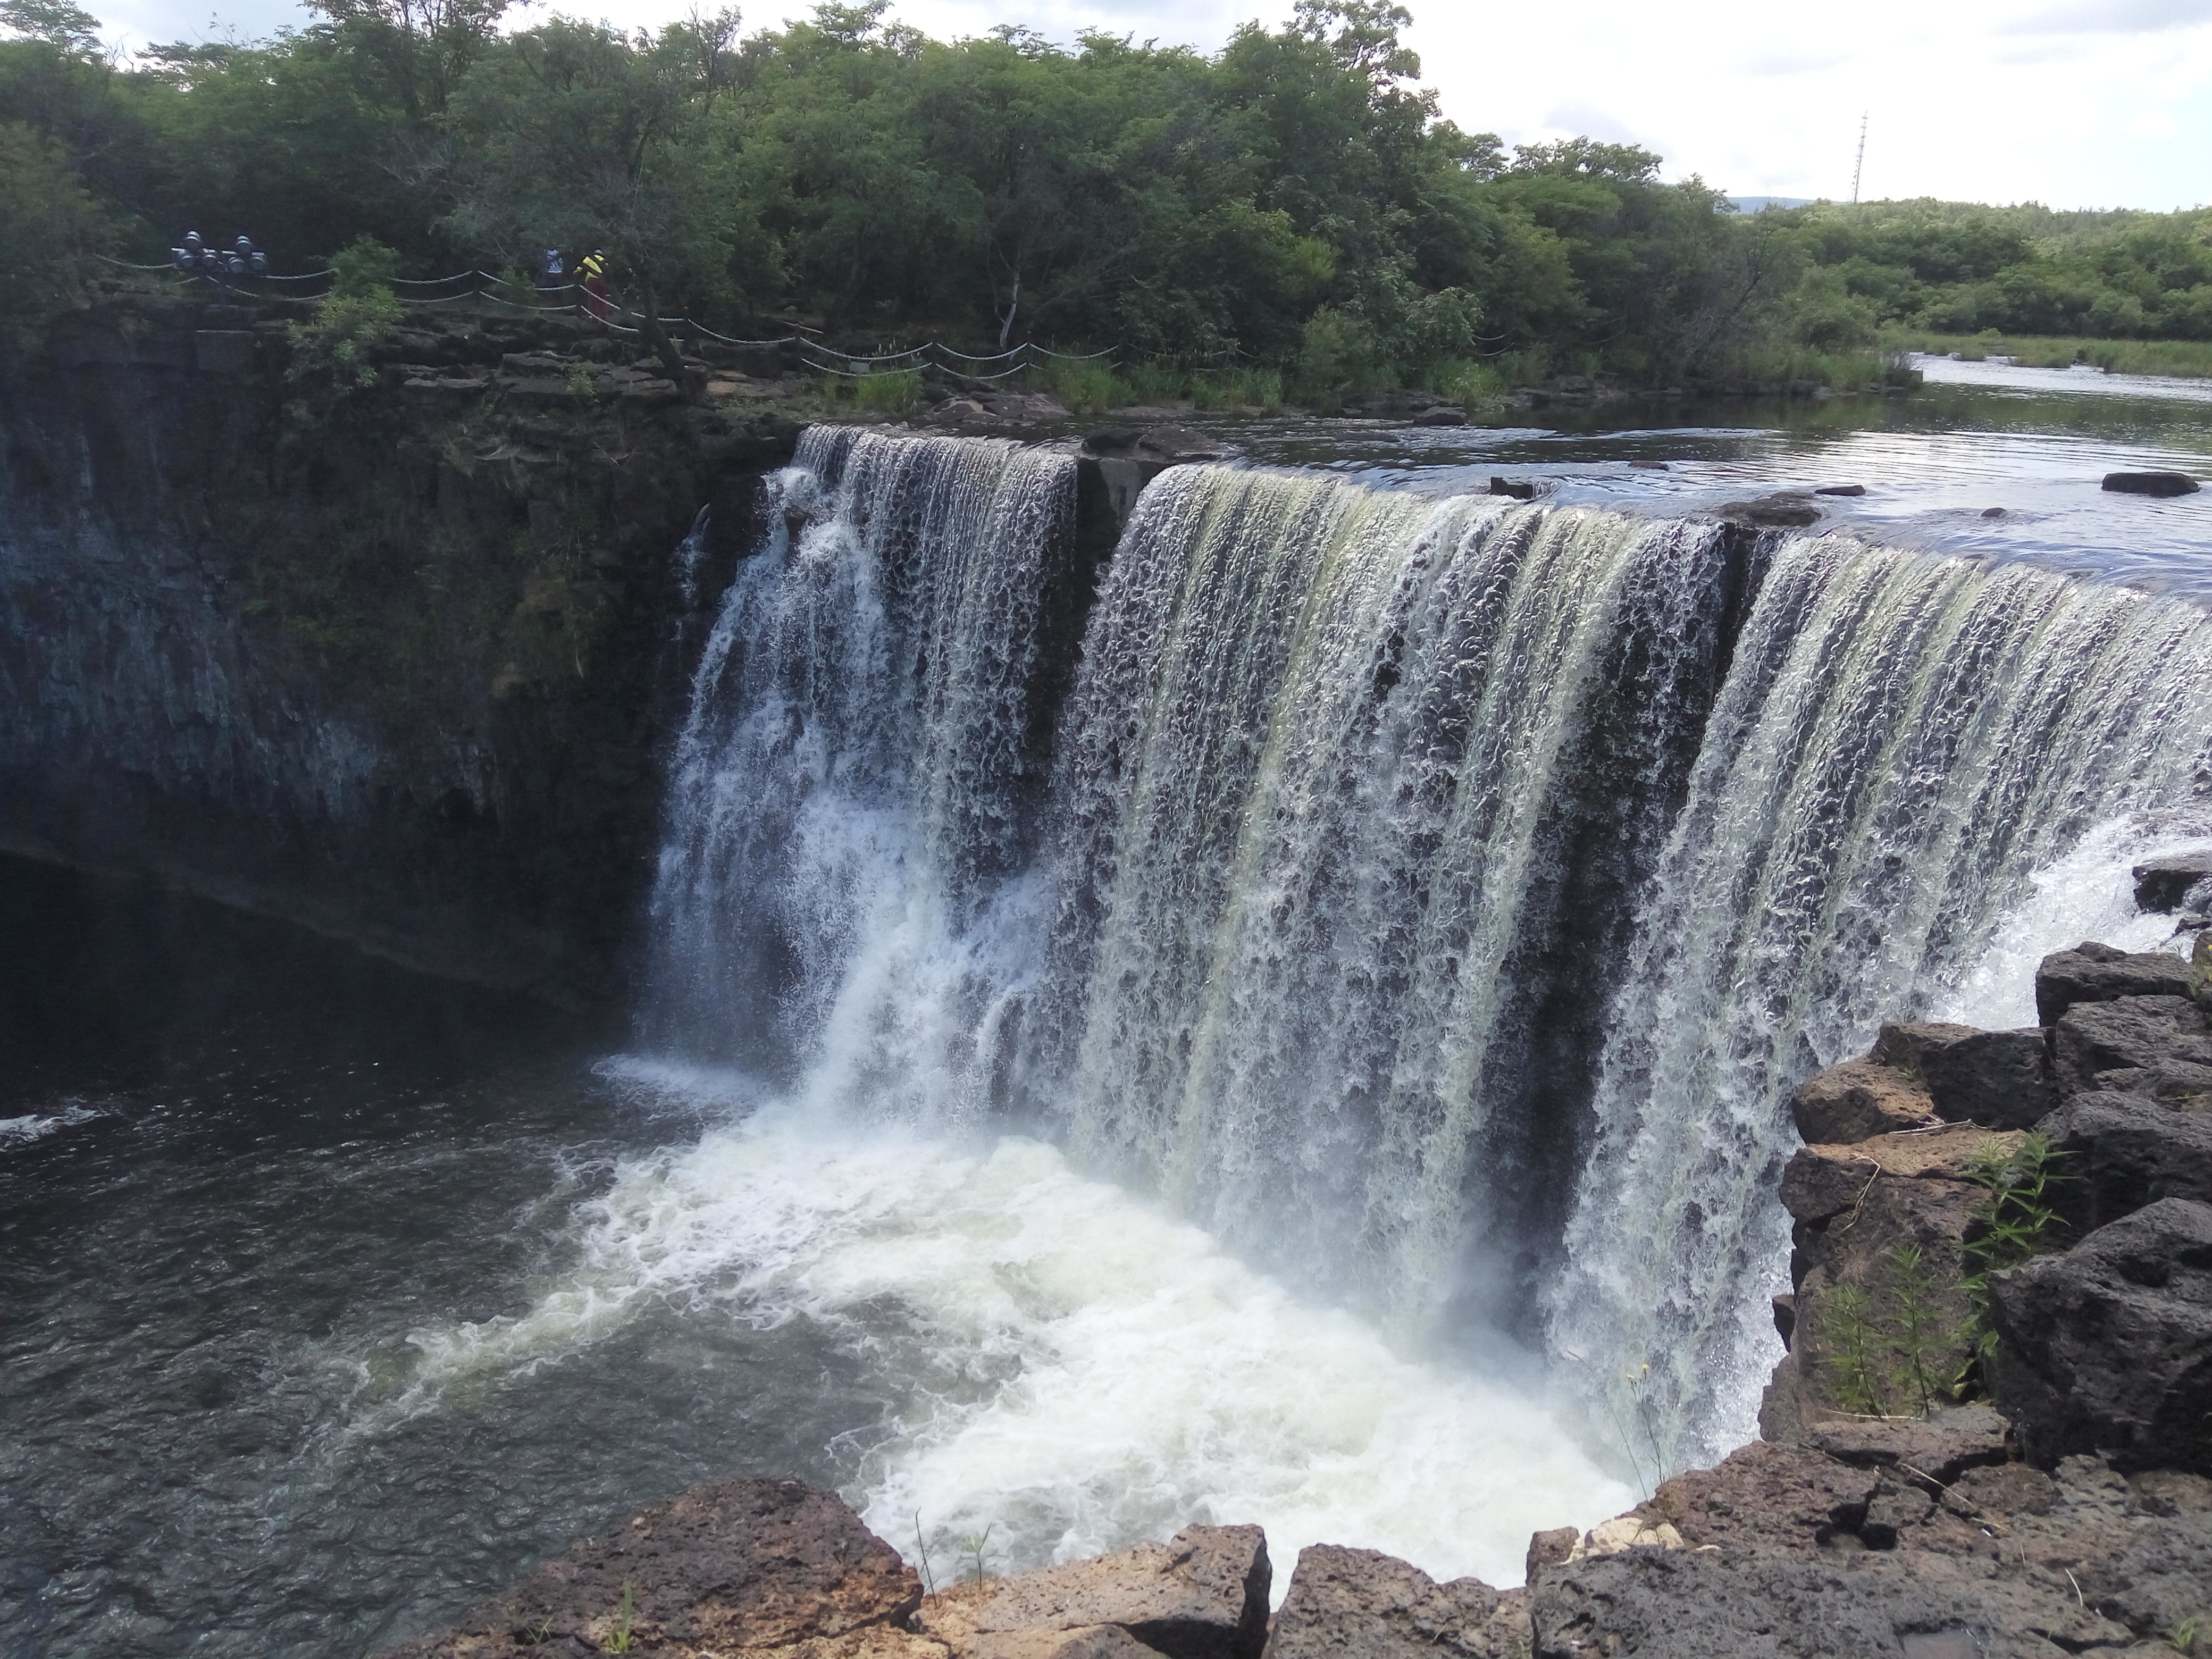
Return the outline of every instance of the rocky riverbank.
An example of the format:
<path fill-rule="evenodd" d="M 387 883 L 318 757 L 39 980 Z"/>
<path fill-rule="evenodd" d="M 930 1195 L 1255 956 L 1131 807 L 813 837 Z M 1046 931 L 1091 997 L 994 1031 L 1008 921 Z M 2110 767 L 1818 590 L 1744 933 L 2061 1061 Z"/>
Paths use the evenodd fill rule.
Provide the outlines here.
<path fill-rule="evenodd" d="M 791 1481 L 743 1480 L 701 1487 L 576 1550 L 396 1659 L 623 1652 L 686 1659 L 769 1653 L 835 1659 L 1583 1659 L 1588 1656 L 1895 1656 L 1899 1659 L 2148 1659 L 2212 1652 L 2212 975 L 2201 963 L 2087 944 L 2045 959 L 2036 984 L 2042 1025 L 2004 1033 L 1924 1024 L 1885 1027 L 1872 1053 L 1809 1079 L 1793 1103 L 1806 1146 L 1788 1165 L 1781 1194 L 1796 1223 L 1791 1294 L 1777 1304 L 1787 1352 L 1767 1392 L 1760 1438 L 1710 1469 L 1674 1475 L 1626 1516 L 1533 1537 L 1522 1588 L 1433 1580 L 1407 1563 L 1350 1546 L 1304 1548 L 1271 1616 L 1272 1565 L 1259 1528 L 1194 1526 L 1162 1544 L 1012 1577 L 928 1584 L 835 1498 Z M 2208 872 L 2144 872 L 2147 904 L 2159 904 Z"/>

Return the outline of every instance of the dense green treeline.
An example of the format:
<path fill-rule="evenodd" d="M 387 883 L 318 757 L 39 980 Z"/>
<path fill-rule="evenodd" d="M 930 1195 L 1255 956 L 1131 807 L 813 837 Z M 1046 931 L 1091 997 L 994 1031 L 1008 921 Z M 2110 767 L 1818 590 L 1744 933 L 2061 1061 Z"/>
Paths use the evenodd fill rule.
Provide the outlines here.
<path fill-rule="evenodd" d="M 2161 215 L 2135 211 L 2059 212 L 2034 204 L 1995 207 L 1917 200 L 1851 205 L 1826 204 L 1759 215 L 1796 244 L 1809 268 L 1800 282 L 1795 302 L 1802 332 L 1811 339 L 1851 344 L 1891 325 L 1942 334 L 1999 333 L 2130 339 L 2212 340 L 2212 209 Z"/>
<path fill-rule="evenodd" d="M 1734 218 L 1702 182 L 1661 183 L 1656 155 L 1587 140 L 1514 152 L 1440 118 L 1398 33 L 1407 15 L 1383 0 L 1303 0 L 1287 27 L 1246 27 L 1213 56 L 1095 33 L 1067 51 L 1019 29 L 945 44 L 885 20 L 883 3 L 822 5 L 810 21 L 740 39 L 734 13 L 630 36 L 561 17 L 513 33 L 499 27 L 501 0 L 317 0 L 318 24 L 266 43 L 173 45 L 118 64 L 100 54 L 94 20 L 65 0 L 4 0 L 0 15 L 21 38 L 0 43 L 0 206 L 41 231 L 5 274 L 49 304 L 64 302 L 87 249 L 154 260 L 189 227 L 225 241 L 242 229 L 295 271 L 366 235 L 398 249 L 411 270 L 530 267 L 542 246 L 607 246 L 633 290 L 734 326 L 795 317 L 843 337 L 1109 345 L 1149 361 L 1271 365 L 1323 395 L 1402 381 L 1607 369 L 1649 381 L 1728 368 L 1774 342 L 1796 267 L 1784 240 Z"/>
<path fill-rule="evenodd" d="M 1442 118 L 1399 34 L 1407 14 L 1386 0 L 1301 0 L 1285 27 L 1245 27 L 1214 55 L 1093 33 L 1066 50 L 1017 27 L 945 44 L 885 19 L 884 3 L 821 4 L 809 21 L 741 37 L 734 11 L 631 35 L 562 17 L 510 31 L 500 0 L 313 0 L 317 23 L 266 42 L 174 44 L 118 61 L 100 50 L 96 21 L 69 0 L 0 0 L 0 264 L 18 324 L 82 297 L 96 252 L 152 262 L 191 227 L 220 242 L 248 233 L 284 271 L 313 269 L 362 237 L 397 250 L 405 272 L 532 270 L 544 246 L 609 249 L 624 293 L 644 310 L 681 308 L 732 331 L 799 321 L 856 344 L 921 339 L 1119 348 L 1127 360 L 1278 374 L 1312 402 L 1407 382 L 1462 392 L 1560 372 L 1607 372 L 1650 385 L 1692 376 L 1802 374 L 1814 354 L 1869 346 L 1886 325 L 2203 335 L 2212 324 L 2203 221 L 1903 205 L 1737 216 L 1703 182 L 1662 183 L 1656 155 L 1588 139 L 1512 150 Z"/>

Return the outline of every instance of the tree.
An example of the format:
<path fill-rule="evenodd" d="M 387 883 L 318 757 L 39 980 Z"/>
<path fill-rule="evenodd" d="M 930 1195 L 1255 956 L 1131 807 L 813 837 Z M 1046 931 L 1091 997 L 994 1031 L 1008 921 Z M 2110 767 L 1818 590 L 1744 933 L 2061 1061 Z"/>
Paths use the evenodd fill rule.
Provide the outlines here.
<path fill-rule="evenodd" d="M 328 18 L 338 43 L 381 75 L 385 95 L 398 104 L 410 125 L 418 128 L 446 110 L 454 87 L 492 44 L 508 0 L 306 0 L 310 8 Z"/>
<path fill-rule="evenodd" d="M 0 222 L 9 226 L 9 234 L 0 240 L 0 279 L 10 298 L 3 329 L 18 342 L 32 337 L 55 313 L 82 302 L 88 289 L 88 269 L 94 256 L 112 240 L 112 223 L 82 185 L 61 145 L 19 122 L 0 123 Z"/>
<path fill-rule="evenodd" d="M 41 41 L 63 52 L 86 58 L 98 57 L 102 49 L 99 37 L 100 20 L 68 0 L 0 0 L 0 26 L 23 38 Z"/>
<path fill-rule="evenodd" d="M 526 263 L 526 252 L 550 244 L 613 248 L 641 290 L 641 329 L 681 385 L 680 358 L 659 320 L 661 294 L 673 292 L 705 301 L 726 290 L 733 234 L 725 154 L 710 142 L 706 125 L 718 95 L 726 90 L 737 14 L 730 12 L 629 40 L 611 28 L 560 18 L 497 44 L 462 81 L 451 109 L 451 129 L 461 141 L 458 204 L 451 222 L 465 241 L 499 249 L 510 266 Z"/>

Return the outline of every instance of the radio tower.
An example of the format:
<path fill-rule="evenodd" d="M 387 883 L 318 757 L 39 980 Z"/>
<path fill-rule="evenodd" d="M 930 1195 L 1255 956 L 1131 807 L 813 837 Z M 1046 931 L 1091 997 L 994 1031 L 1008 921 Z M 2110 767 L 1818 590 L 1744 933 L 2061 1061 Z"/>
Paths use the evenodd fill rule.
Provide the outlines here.
<path fill-rule="evenodd" d="M 1859 202 L 1868 121 L 1866 113 L 1863 112 L 1862 124 L 1854 171 L 1854 179 L 1851 201 L 1854 205 Z"/>

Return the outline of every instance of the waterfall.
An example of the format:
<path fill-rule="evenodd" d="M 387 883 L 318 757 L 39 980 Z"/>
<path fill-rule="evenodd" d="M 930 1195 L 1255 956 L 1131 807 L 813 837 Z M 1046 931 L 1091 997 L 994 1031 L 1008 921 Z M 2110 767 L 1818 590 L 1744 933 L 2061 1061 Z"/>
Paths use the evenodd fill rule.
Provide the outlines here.
<path fill-rule="evenodd" d="M 1040 609 L 1064 558 L 1073 514 L 1073 460 L 1001 442 L 924 440 L 816 427 L 764 494 L 760 548 L 741 564 L 703 649 L 687 719 L 675 745 L 653 908 L 647 1035 L 694 1055 L 773 1068 L 790 1057 L 832 1054 L 854 1069 L 816 1086 L 874 1101 L 894 1092 L 941 1113 L 973 1100 L 993 1039 L 994 1007 L 1019 972 L 966 955 L 1018 930 L 991 925 L 993 907 L 1015 902 L 1000 879 L 1026 861 L 1045 731 L 1038 710 Z"/>
<path fill-rule="evenodd" d="M 1764 1308 L 1787 1262 L 1774 1176 L 1792 1146 L 1788 1090 L 1957 982 L 2027 878 L 2097 821 L 2212 789 L 2212 634 L 2199 611 L 2018 567 L 1995 569 L 1826 536 L 1760 538 L 1713 525 L 1367 489 L 1328 479 L 1198 466 L 1169 471 L 1143 494 L 1097 592 L 1075 549 L 1076 462 L 1003 444 L 815 429 L 770 492 L 759 542 L 724 599 L 675 752 L 657 896 L 650 1030 L 665 1047 L 777 1072 L 810 1104 L 913 1123 L 1012 1121 L 1047 1130 L 1085 1167 L 1153 1193 L 1282 1280 L 1378 1315 L 1406 1342 L 1500 1324 L 1583 1364 L 1675 1465 L 1742 1440 L 1777 1346 Z M 1071 685 L 1054 640 L 1085 629 Z"/>
<path fill-rule="evenodd" d="M 1545 1018 L 1589 1024 L 1607 945 L 1621 946 L 1638 848 L 1658 845 L 1711 689 L 1734 566 L 1717 527 L 1376 493 L 1321 480 L 1197 470 L 1167 475 L 1146 496 L 1095 612 L 1054 794 L 1062 823 L 1051 876 L 1058 908 L 1041 1009 L 1062 1024 L 1041 1095 L 1080 1158 L 1147 1184 L 1275 1267 L 1388 1309 L 1402 1326 L 1422 1327 L 1455 1295 L 1497 1306 L 1468 1249 L 1529 1240 L 1563 1201 L 1577 1127 L 1547 1066 Z M 1609 844 L 1587 847 L 1593 815 Z"/>
<path fill-rule="evenodd" d="M 1648 890 L 1594 1105 L 1595 1132 L 1567 1233 L 1566 1267 L 1545 1295 L 1553 1343 L 1602 1358 L 1609 1382 L 1632 1376 L 1654 1439 L 1680 1462 L 1717 1455 L 1752 1434 L 1759 1389 L 1777 1356 L 1765 1295 L 1787 1287 L 1788 1224 L 1774 1197 L 1780 1165 L 1797 1142 L 1785 1106 L 1790 1090 L 1809 1072 L 1863 1051 L 1881 1021 L 1914 1015 L 1965 974 L 2027 878 L 2097 820 L 2201 794 L 2212 781 L 2212 627 L 2198 610 L 2015 566 L 1995 570 L 1825 537 L 1791 540 L 1768 574 L 1704 740 L 1689 799 Z"/>

